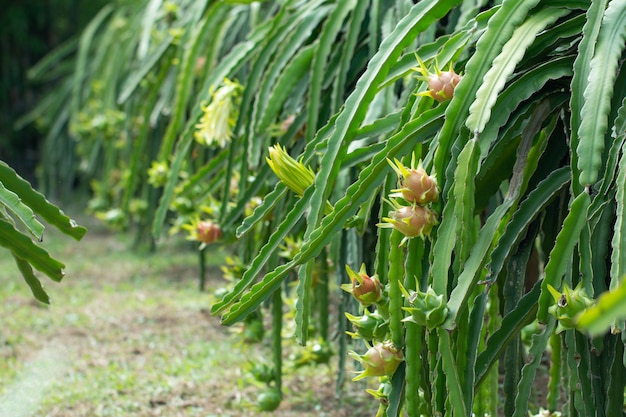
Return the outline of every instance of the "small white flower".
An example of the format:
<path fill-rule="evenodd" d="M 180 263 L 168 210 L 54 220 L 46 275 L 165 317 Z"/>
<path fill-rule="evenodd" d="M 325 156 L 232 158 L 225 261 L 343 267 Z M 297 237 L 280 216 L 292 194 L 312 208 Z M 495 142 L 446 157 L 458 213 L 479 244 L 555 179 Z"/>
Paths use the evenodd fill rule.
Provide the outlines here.
<path fill-rule="evenodd" d="M 528 416 L 533 417 L 561 417 L 561 413 L 557 411 L 553 412 L 550 411 L 543 408 L 540 408 L 539 412 L 535 415 L 531 415 L 530 411 Z"/>

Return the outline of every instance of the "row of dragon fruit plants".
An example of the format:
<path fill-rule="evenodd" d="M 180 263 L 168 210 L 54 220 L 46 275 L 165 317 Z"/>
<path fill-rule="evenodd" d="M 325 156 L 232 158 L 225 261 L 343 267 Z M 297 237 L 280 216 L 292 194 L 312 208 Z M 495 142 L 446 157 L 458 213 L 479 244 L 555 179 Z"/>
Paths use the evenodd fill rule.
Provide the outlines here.
<path fill-rule="evenodd" d="M 264 327 L 271 332 L 272 357 L 258 376 L 267 386 L 259 400 L 262 410 L 275 409 L 285 399 L 282 379 L 285 338 L 299 344 L 311 363 L 338 358 L 337 385 L 340 393 L 348 359 L 354 359 L 359 370 L 351 379 L 366 380 L 376 416 L 529 416 L 621 415 L 624 404 L 624 276 L 626 264 L 624 212 L 626 112 L 626 70 L 623 64 L 626 33 L 626 1 L 457 0 L 275 1 L 148 0 L 113 3 L 101 10 L 77 40 L 64 45 L 31 70 L 31 79 L 44 81 L 52 71 L 60 78 L 53 92 L 27 117 L 47 132 L 40 181 L 45 192 L 60 193 L 59 184 L 90 186 L 89 210 L 111 226 L 136 232 L 137 242 L 157 242 L 176 232 L 198 242 L 202 270 L 208 246 L 223 245 L 232 254 L 224 268 L 227 286 L 215 292 L 211 310 L 228 326 Z M 533 400 L 538 392 L 547 393 L 543 402 Z M 547 371 L 541 367 L 543 357 L 550 359 Z"/>

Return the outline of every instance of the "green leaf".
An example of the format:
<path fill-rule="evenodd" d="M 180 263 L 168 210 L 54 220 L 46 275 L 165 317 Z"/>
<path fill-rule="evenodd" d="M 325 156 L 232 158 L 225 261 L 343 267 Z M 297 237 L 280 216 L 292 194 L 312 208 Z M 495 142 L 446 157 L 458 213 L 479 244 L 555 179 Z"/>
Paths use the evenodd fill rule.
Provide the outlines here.
<path fill-rule="evenodd" d="M 73 37 L 57 47 L 28 70 L 27 74 L 27 78 L 32 81 L 38 81 L 45 77 L 65 58 L 69 55 L 75 52 L 78 44 L 78 38 Z"/>
<path fill-rule="evenodd" d="M 475 401 L 476 391 L 475 393 L 476 379 L 476 362 L 478 353 L 480 350 L 480 345 L 484 340 L 483 326 L 485 323 L 485 313 L 488 302 L 488 292 L 484 291 L 475 297 L 468 324 L 468 330 L 467 335 L 468 341 L 466 350 L 467 354 L 466 368 L 464 372 L 464 377 L 463 381 L 464 389 L 464 397 L 468 399 L 467 404 L 468 409 L 467 414 L 471 415 L 471 406 Z"/>
<path fill-rule="evenodd" d="M 520 205 L 518 209 L 514 214 L 511 220 L 506 226 L 505 230 L 497 245 L 491 255 L 491 262 L 489 266 L 491 279 L 496 279 L 502 269 L 505 261 L 516 246 L 523 237 L 529 225 L 539 214 L 558 194 L 570 181 L 570 174 L 569 167 L 563 167 L 550 173 L 548 177 L 539 183 L 537 186 Z"/>
<path fill-rule="evenodd" d="M 452 345 L 449 333 L 443 329 L 439 329 L 438 333 L 439 337 L 439 353 L 441 357 L 443 371 L 446 376 L 446 385 L 448 392 L 448 396 L 451 406 L 450 415 L 459 416 L 467 416 L 467 409 L 465 404 L 465 400 L 457 368 L 452 351 Z"/>
<path fill-rule="evenodd" d="M 204 20 L 193 29 L 190 35 L 185 40 L 185 46 L 181 62 L 180 69 L 177 74 L 175 95 L 171 120 L 164 134 L 159 153 L 159 160 L 164 160 L 171 154 L 177 134 L 188 112 L 188 107 L 190 103 L 189 99 L 194 82 L 194 70 L 201 52 L 210 55 L 206 50 L 206 40 L 219 34 L 219 29 L 228 21 L 224 16 L 225 8 L 218 3 L 213 4 Z"/>
<path fill-rule="evenodd" d="M 12 224 L 0 218 L 0 245 L 10 250 L 15 257 L 27 262 L 35 268 L 48 276 L 55 281 L 60 282 L 64 275 L 64 264 L 50 256 L 46 250 L 36 244 L 26 235 L 15 229 Z"/>
<path fill-rule="evenodd" d="M 528 356 L 530 360 L 522 367 L 522 374 L 517 388 L 517 392 L 515 398 L 515 410 L 512 417 L 524 417 L 528 416 L 528 408 L 530 401 L 531 387 L 533 389 L 536 372 L 542 360 L 543 354 L 546 350 L 549 339 L 553 332 L 556 324 L 556 319 L 552 316 L 548 323 L 540 334 L 533 336 Z"/>
<path fill-rule="evenodd" d="M 16 194 L 21 200 L 23 204 L 27 206 L 40 216 L 47 222 L 59 229 L 63 233 L 79 241 L 85 234 L 87 229 L 76 224 L 75 221 L 66 216 L 58 207 L 51 203 L 40 193 L 34 190 L 28 182 L 22 178 L 10 167 L 5 163 L 0 160 L 0 181 L 6 188 Z"/>
<path fill-rule="evenodd" d="M 578 53 L 575 60 L 573 68 L 574 72 L 570 85 L 570 103 L 571 149 L 578 149 L 579 139 L 579 132 L 582 113 L 581 112 L 584 104 L 584 99 L 583 95 L 587 85 L 590 70 L 589 63 L 592 59 L 603 16 L 608 0 L 597 0 L 592 2 L 587 9 L 585 17 L 585 22 L 582 32 L 582 38 L 578 46 Z M 578 182 L 579 178 L 578 161 L 576 152 L 572 152 L 570 165 L 572 169 L 572 177 L 573 181 L 572 188 L 577 194 L 582 190 Z"/>
<path fill-rule="evenodd" d="M 467 308 L 467 300 L 472 288 L 477 282 L 481 268 L 484 264 L 499 226 L 500 222 L 513 203 L 513 199 L 506 199 L 501 205 L 496 208 L 481 229 L 475 244 L 472 249 L 471 253 L 464 265 L 463 270 L 459 276 L 457 285 L 452 291 L 449 299 L 448 306 L 450 311 L 446 320 L 442 326 L 450 331 L 457 326 L 456 318 L 461 309 Z"/>
<path fill-rule="evenodd" d="M 314 7 L 306 14 L 306 18 L 302 17 L 295 19 L 298 23 L 295 27 L 292 21 L 287 27 L 288 32 L 276 37 L 282 42 L 275 53 L 275 57 L 265 71 L 262 82 L 259 87 L 253 110 L 254 114 L 255 124 L 251 130 L 260 134 L 264 134 L 266 129 L 278 112 L 283 102 L 284 98 L 275 103 L 271 111 L 272 115 L 267 115 L 270 102 L 270 96 L 278 94 L 283 95 L 289 94 L 295 83 L 302 78 L 305 74 L 291 70 L 297 78 L 296 80 L 287 80 L 290 84 L 280 87 L 282 82 L 279 78 L 286 79 L 287 65 L 294 66 L 295 55 L 303 55 L 302 49 L 309 49 L 315 47 L 315 42 L 306 46 L 305 42 L 311 37 L 312 32 L 318 27 L 319 23 L 330 12 L 331 6 Z M 312 60 L 314 51 L 310 51 Z"/>
<path fill-rule="evenodd" d="M 80 109 L 83 84 L 85 80 L 87 72 L 88 59 L 91 51 L 91 46 L 97 31 L 109 16 L 115 9 L 113 4 L 108 4 L 100 10 L 98 14 L 94 17 L 85 29 L 80 37 L 78 56 L 77 58 L 70 104 L 71 113 L 75 118 L 78 114 Z"/>
<path fill-rule="evenodd" d="M 459 134 L 466 118 L 470 105 L 474 102 L 476 93 L 480 87 L 484 76 L 490 68 L 493 61 L 500 52 L 503 46 L 513 34 L 514 30 L 526 17 L 529 12 L 540 0 L 505 0 L 495 14 L 489 19 L 487 29 L 477 42 L 476 49 L 469 60 L 465 68 L 465 73 L 462 80 L 455 89 L 455 93 L 446 110 L 446 121 L 437 138 L 439 143 L 434 163 L 437 178 L 446 178 L 445 171 L 448 164 L 452 145 Z"/>
<path fill-rule="evenodd" d="M 609 289 L 615 289 L 626 274 L 626 216 L 626 144 L 626 140 L 622 146 L 617 178 L 614 184 L 616 191 L 615 199 L 616 205 L 615 221 L 613 229 L 613 234 L 611 244 L 611 265 L 610 274 L 611 280 Z"/>
<path fill-rule="evenodd" d="M 502 323 L 499 329 L 494 332 L 486 341 L 486 348 L 479 355 L 476 362 L 476 379 L 475 386 L 480 385 L 483 380 L 487 375 L 490 369 L 499 359 L 508 343 L 527 325 L 532 322 L 536 314 L 537 306 L 537 302 L 540 292 L 540 284 L 538 283 L 525 295 L 522 298 L 514 309 L 502 319 Z"/>
<path fill-rule="evenodd" d="M 276 118 L 281 108 L 285 101 L 289 96 L 294 94 L 294 88 L 300 80 L 309 72 L 315 49 L 314 45 L 309 45 L 300 49 L 289 64 L 280 75 L 277 80 L 273 90 L 267 101 L 267 103 L 261 116 L 259 123 L 256 128 L 257 132 L 263 133 L 274 119 Z"/>
<path fill-rule="evenodd" d="M 584 103 L 581 110 L 581 119 L 579 132 L 579 141 L 576 153 L 578 158 L 579 180 L 581 185 L 585 186 L 592 185 L 596 182 L 601 165 L 608 125 L 608 115 L 620 58 L 623 50 L 626 45 L 626 0 L 612 0 L 609 4 L 604 15 L 593 57 L 590 63 L 589 75 L 584 95 Z"/>
<path fill-rule="evenodd" d="M 32 210 L 26 205 L 25 205 L 17 195 L 4 187 L 3 183 L 0 180 L 0 205 L 4 205 L 9 210 L 15 214 L 19 219 L 40 242 L 43 238 L 44 226 L 36 219 Z"/>
<path fill-rule="evenodd" d="M 443 120 L 443 108 L 438 107 L 422 115 L 418 118 L 404 125 L 403 129 L 388 140 L 386 147 L 373 158 L 372 163 L 363 170 L 358 180 L 347 189 L 346 195 L 337 202 L 333 211 L 323 219 L 320 225 L 303 245 L 299 254 L 290 262 L 277 268 L 264 276 L 263 280 L 252 287 L 249 293 L 243 295 L 240 301 L 232 306 L 229 312 L 223 316 L 222 322 L 227 325 L 232 324 L 240 320 L 253 310 L 271 294 L 271 290 L 277 288 L 290 270 L 294 267 L 301 264 L 318 255 L 324 246 L 330 242 L 338 231 L 342 229 L 346 222 L 380 185 L 380 180 L 390 169 L 387 159 L 409 152 L 415 144 L 430 139 L 440 126 Z"/>
<path fill-rule="evenodd" d="M 503 88 L 507 80 L 513 72 L 516 66 L 521 60 L 526 50 L 534 41 L 537 34 L 569 11 L 546 8 L 532 15 L 514 31 L 511 37 L 503 47 L 501 52 L 493 61 L 492 65 L 483 78 L 482 84 L 476 93 L 476 99 L 469 108 L 469 115 L 466 121 L 466 125 L 471 132 L 481 133 L 489 119 L 498 94 Z"/>
<path fill-rule="evenodd" d="M 121 91 L 116 102 L 121 105 L 125 103 L 142 81 L 155 66 L 164 55 L 167 50 L 170 46 L 174 38 L 170 35 L 163 41 L 159 45 L 141 64 L 139 68 L 128 76 L 126 80 L 122 86 Z"/>
<path fill-rule="evenodd" d="M 141 60 L 145 58 L 148 52 L 153 35 L 154 26 L 159 16 L 163 1 L 164 0 L 148 0 L 141 20 L 141 24 L 142 28 L 140 37 L 138 42 L 137 53 L 138 58 Z"/>
<path fill-rule="evenodd" d="M 572 70 L 573 56 L 564 56 L 541 64 L 525 72 L 518 78 L 509 85 L 498 95 L 496 103 L 493 107 L 498 109 L 497 113 L 492 114 L 480 137 L 481 149 L 487 151 L 492 141 L 497 137 L 499 128 L 504 125 L 511 116 L 511 113 L 536 92 L 541 91 L 549 81 L 571 76 Z"/>
<path fill-rule="evenodd" d="M 296 327 L 295 334 L 296 340 L 298 344 L 305 346 L 308 340 L 309 326 L 312 304 L 312 283 L 313 281 L 312 276 L 315 265 L 315 259 L 311 259 L 302 265 L 298 272 L 299 281 L 296 289 L 297 299 L 296 297 L 295 320 Z"/>
<path fill-rule="evenodd" d="M 333 89 L 331 95 L 331 109 L 339 109 L 343 103 L 346 91 L 346 82 L 349 81 L 350 73 L 355 61 L 355 56 L 358 52 L 357 46 L 362 36 L 361 28 L 366 17 L 367 13 L 371 6 L 371 2 L 358 1 L 354 9 L 348 18 L 347 22 L 344 26 L 346 32 L 345 39 L 339 52 L 341 60 L 333 85 Z"/>
<path fill-rule="evenodd" d="M 322 84 L 326 71 L 327 62 L 333 45 L 336 41 L 339 32 L 343 29 L 342 24 L 345 18 L 357 4 L 357 0 L 346 0 L 335 3 L 334 9 L 325 23 L 320 36 L 313 63 L 309 93 L 309 99 L 307 104 L 308 112 L 306 136 L 307 139 L 312 138 L 318 126 L 320 99 L 322 88 Z"/>
<path fill-rule="evenodd" d="M 615 288 L 601 294 L 595 304 L 579 313 L 576 318 L 576 327 L 582 331 L 584 331 L 591 337 L 597 337 L 605 334 L 616 321 L 626 319 L 626 280 L 622 280 L 620 284 Z"/>
<path fill-rule="evenodd" d="M 248 166 L 255 167 L 259 164 L 261 151 L 265 142 L 263 137 L 257 137 L 257 132 L 254 125 L 255 115 L 266 102 L 258 103 L 260 93 L 264 95 L 264 90 L 270 86 L 272 77 L 276 76 L 281 67 L 284 57 L 277 57 L 276 55 L 286 39 L 298 35 L 293 35 L 294 31 L 298 31 L 299 27 L 306 26 L 306 17 L 313 13 L 312 20 L 315 20 L 315 11 L 320 4 L 319 0 L 310 1 L 298 8 L 286 7 L 281 7 L 277 14 L 270 20 L 268 29 L 255 53 L 255 57 L 246 78 L 245 86 L 241 102 L 239 118 L 235 129 L 235 133 L 243 132 L 247 150 Z"/>
<path fill-rule="evenodd" d="M 526 165 L 533 140 L 541 127 L 541 123 L 546 114 L 541 111 L 541 106 L 534 111 L 527 127 L 524 131 L 517 152 L 517 158 L 513 170 L 513 174 L 509 181 L 509 186 L 503 202 L 494 210 L 481 229 L 468 257 L 457 279 L 457 284 L 451 292 L 448 305 L 450 311 L 446 320 L 443 325 L 445 329 L 452 330 L 457 326 L 456 319 L 459 314 L 468 308 L 468 300 L 482 272 L 481 268 L 485 265 L 494 246 L 501 236 L 500 227 L 502 220 L 509 210 L 518 202 L 524 183 Z"/>
<path fill-rule="evenodd" d="M 475 218 L 474 214 L 475 198 L 475 179 L 477 174 L 480 158 L 480 150 L 478 147 L 477 140 L 473 140 L 468 141 L 458 157 L 453 186 L 454 194 L 454 216 L 457 220 L 456 230 L 455 261 L 459 268 L 469 255 L 474 238 L 475 232 Z"/>
<path fill-rule="evenodd" d="M 37 300 L 41 302 L 46 304 L 50 304 L 50 299 L 39 280 L 35 275 L 30 264 L 26 261 L 15 256 L 14 257 L 17 265 L 24 279 L 30 288 L 33 295 Z"/>
<path fill-rule="evenodd" d="M 456 243 L 456 233 L 458 220 L 454 214 L 456 205 L 454 192 L 454 188 L 451 187 L 444 207 L 441 216 L 442 220 L 436 231 L 433 252 L 438 254 L 433 260 L 431 271 L 433 278 L 432 282 L 433 290 L 438 294 L 448 294 L 448 278 L 454 247 Z"/>
<path fill-rule="evenodd" d="M 548 309 L 554 300 L 548 290 L 548 284 L 557 289 L 561 288 L 561 280 L 566 271 L 567 266 L 572 260 L 573 253 L 582 229 L 585 226 L 587 217 L 587 209 L 590 203 L 590 196 L 586 191 L 577 196 L 571 204 L 570 211 L 564 220 L 562 227 L 557 236 L 555 244 L 550 254 L 548 262 L 545 268 L 545 276 L 542 282 L 542 292 L 539 301 L 539 305 L 538 318 L 540 322 L 547 323 L 548 315 Z"/>

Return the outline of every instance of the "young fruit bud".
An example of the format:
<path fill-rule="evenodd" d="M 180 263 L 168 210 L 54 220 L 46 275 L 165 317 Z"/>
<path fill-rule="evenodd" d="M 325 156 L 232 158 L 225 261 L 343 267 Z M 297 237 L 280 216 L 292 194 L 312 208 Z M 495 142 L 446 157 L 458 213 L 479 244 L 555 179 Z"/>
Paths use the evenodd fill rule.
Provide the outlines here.
<path fill-rule="evenodd" d="M 264 363 L 256 362 L 249 360 L 250 368 L 250 373 L 256 381 L 262 382 L 268 384 L 273 383 L 276 379 L 276 373 L 274 368 Z"/>
<path fill-rule="evenodd" d="M 364 316 L 355 316 L 347 312 L 345 314 L 352 324 L 356 332 L 345 332 L 354 338 L 360 338 L 369 341 L 383 339 L 387 333 L 389 326 L 389 322 L 377 312 L 370 313 L 368 309 L 364 309 Z"/>
<path fill-rule="evenodd" d="M 183 226 L 181 227 L 189 232 L 187 239 L 201 242 L 200 249 L 203 249 L 207 244 L 214 243 L 222 237 L 222 231 L 219 225 L 211 221 L 203 221 L 196 218 L 190 221 L 190 223 L 181 225 Z"/>
<path fill-rule="evenodd" d="M 581 312 L 592 305 L 594 301 L 587 294 L 580 282 L 573 291 L 568 285 L 564 285 L 562 294 L 549 284 L 548 289 L 554 298 L 555 304 L 549 307 L 549 311 L 559 322 L 555 333 L 559 333 L 564 330 L 576 328 L 576 316 Z"/>
<path fill-rule="evenodd" d="M 435 64 L 435 73 L 431 73 L 418 56 L 417 58 L 421 67 L 413 69 L 423 74 L 417 78 L 427 81 L 429 88 L 430 89 L 418 95 L 431 97 L 438 102 L 446 101 L 452 98 L 456 87 L 461 80 L 461 75 L 458 74 L 453 70 L 451 64 L 448 71 L 441 71 Z"/>
<path fill-rule="evenodd" d="M 148 178 L 148 183 L 156 187 L 161 187 L 165 185 L 167 181 L 169 169 L 168 168 L 168 163 L 164 161 L 153 161 L 151 167 L 147 170 Z"/>
<path fill-rule="evenodd" d="M 438 102 L 442 102 L 451 99 L 454 93 L 454 90 L 460 81 L 461 79 L 460 75 L 455 73 L 451 67 L 449 71 L 439 71 L 435 74 L 433 74 L 428 77 L 429 95 Z"/>
<path fill-rule="evenodd" d="M 410 321 L 427 328 L 431 330 L 443 323 L 447 316 L 449 311 L 442 295 L 437 295 L 430 286 L 425 292 L 415 291 L 406 292 L 408 291 L 401 286 L 401 290 L 411 306 L 402 309 L 412 314 L 402 321 Z"/>
<path fill-rule="evenodd" d="M 406 236 L 401 243 L 404 243 L 408 238 L 428 236 L 434 225 L 438 224 L 437 218 L 434 212 L 427 208 L 414 204 L 410 206 L 402 206 L 394 200 L 389 200 L 396 210 L 390 212 L 388 217 L 382 218 L 383 222 L 376 225 L 383 228 L 388 228 L 392 227 Z"/>
<path fill-rule="evenodd" d="M 367 377 L 391 375 L 395 372 L 399 365 L 404 359 L 401 351 L 390 341 L 375 343 L 364 355 L 360 355 L 352 351 L 348 353 L 352 358 L 360 362 L 364 369 L 353 378 L 353 382 Z"/>
<path fill-rule="evenodd" d="M 352 293 L 356 300 L 365 307 L 369 306 L 377 302 L 382 298 L 383 292 L 383 287 L 376 274 L 370 277 L 367 273 L 363 263 L 358 273 L 354 271 L 346 264 L 346 270 L 351 280 L 351 284 L 342 284 L 341 288 L 346 291 Z"/>
<path fill-rule="evenodd" d="M 290 355 L 289 358 L 292 363 L 293 368 L 297 369 L 306 366 L 316 364 L 324 364 L 329 362 L 333 354 L 333 351 L 331 347 L 326 341 L 320 340 L 308 340 L 304 348 Z"/>
<path fill-rule="evenodd" d="M 273 411 L 277 409 L 280 404 L 282 397 L 281 391 L 277 388 L 268 388 L 268 389 L 260 393 L 257 398 L 257 406 L 260 411 Z"/>
<path fill-rule="evenodd" d="M 398 176 L 398 180 L 400 188 L 392 190 L 390 197 L 402 197 L 408 202 L 420 205 L 425 205 L 429 203 L 438 201 L 439 197 L 439 192 L 435 176 L 429 176 L 423 168 L 421 160 L 415 167 L 415 157 L 414 154 L 411 164 L 411 168 L 405 166 L 395 158 L 393 163 L 389 160 L 387 160 Z"/>
<path fill-rule="evenodd" d="M 222 235 L 221 228 L 217 224 L 210 221 L 200 221 L 197 225 L 197 240 L 206 244 L 212 243 L 220 239 Z"/>

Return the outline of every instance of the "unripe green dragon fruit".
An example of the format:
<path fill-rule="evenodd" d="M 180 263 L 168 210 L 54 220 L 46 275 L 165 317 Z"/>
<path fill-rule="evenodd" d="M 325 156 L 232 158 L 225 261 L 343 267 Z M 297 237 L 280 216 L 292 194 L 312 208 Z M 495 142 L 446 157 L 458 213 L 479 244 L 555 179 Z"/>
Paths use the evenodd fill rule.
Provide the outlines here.
<path fill-rule="evenodd" d="M 279 389 L 275 388 L 268 388 L 268 389 L 260 393 L 257 398 L 257 406 L 260 411 L 272 411 L 276 410 L 279 406 L 282 399 L 282 395 Z"/>

